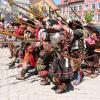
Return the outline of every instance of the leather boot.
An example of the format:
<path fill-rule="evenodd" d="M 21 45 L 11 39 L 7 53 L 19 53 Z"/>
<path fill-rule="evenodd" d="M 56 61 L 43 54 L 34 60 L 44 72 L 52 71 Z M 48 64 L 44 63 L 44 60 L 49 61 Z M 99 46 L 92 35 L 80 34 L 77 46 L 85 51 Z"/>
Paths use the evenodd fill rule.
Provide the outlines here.
<path fill-rule="evenodd" d="M 25 78 L 26 70 L 22 69 L 21 73 L 16 79 L 20 80 L 24 80 Z"/>
<path fill-rule="evenodd" d="M 40 84 L 40 85 L 45 86 L 46 85 L 50 85 L 50 79 L 47 77 L 43 78 L 43 79 Z"/>
<path fill-rule="evenodd" d="M 59 94 L 65 92 L 67 89 L 67 87 L 65 83 L 60 84 L 62 85 L 58 85 L 58 89 L 54 92 L 57 94 Z"/>
<path fill-rule="evenodd" d="M 14 68 L 15 64 L 15 61 L 13 61 L 9 63 L 9 69 Z"/>

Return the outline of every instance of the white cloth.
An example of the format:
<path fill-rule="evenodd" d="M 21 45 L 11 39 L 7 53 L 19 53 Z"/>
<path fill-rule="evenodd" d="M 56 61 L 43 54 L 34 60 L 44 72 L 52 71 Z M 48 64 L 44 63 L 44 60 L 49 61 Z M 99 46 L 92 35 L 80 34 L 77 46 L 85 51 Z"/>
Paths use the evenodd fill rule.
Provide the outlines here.
<path fill-rule="evenodd" d="M 80 41 L 76 40 L 74 46 L 73 45 L 72 50 L 80 49 L 79 48 L 78 42 Z"/>
<path fill-rule="evenodd" d="M 40 29 L 39 33 L 38 34 L 38 39 L 41 41 L 46 39 L 47 33 L 45 30 L 46 29 Z"/>
<path fill-rule="evenodd" d="M 70 67 L 69 66 L 69 62 L 68 58 L 64 58 L 66 62 L 65 65 L 66 68 Z"/>
<path fill-rule="evenodd" d="M 64 37 L 63 35 L 60 35 L 60 33 L 56 33 L 52 36 L 50 36 L 51 43 L 55 45 L 57 45 L 57 43 L 58 43 L 65 38 Z"/>

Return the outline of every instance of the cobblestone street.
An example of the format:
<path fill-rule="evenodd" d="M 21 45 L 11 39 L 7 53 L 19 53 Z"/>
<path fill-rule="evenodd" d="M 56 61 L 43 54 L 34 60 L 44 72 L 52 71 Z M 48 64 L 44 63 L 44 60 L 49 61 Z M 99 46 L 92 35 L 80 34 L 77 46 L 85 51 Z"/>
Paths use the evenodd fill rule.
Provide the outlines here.
<path fill-rule="evenodd" d="M 12 69 L 8 69 L 8 63 L 12 60 L 8 58 L 10 56 L 9 51 L 6 47 L 6 49 L 2 48 L 4 49 L 0 49 L 0 100 L 100 100 L 100 88 L 99 90 L 100 84 L 100 76 L 94 79 L 89 78 L 85 78 L 83 82 L 79 85 L 74 87 L 74 89 L 75 90 L 71 91 L 61 94 L 55 94 L 55 92 L 51 89 L 53 86 L 52 84 L 47 86 L 42 86 L 38 83 L 40 83 L 40 78 L 37 76 L 33 76 L 29 78 L 24 81 L 18 80 L 16 80 L 16 77 L 19 71 L 19 69 L 17 68 Z"/>

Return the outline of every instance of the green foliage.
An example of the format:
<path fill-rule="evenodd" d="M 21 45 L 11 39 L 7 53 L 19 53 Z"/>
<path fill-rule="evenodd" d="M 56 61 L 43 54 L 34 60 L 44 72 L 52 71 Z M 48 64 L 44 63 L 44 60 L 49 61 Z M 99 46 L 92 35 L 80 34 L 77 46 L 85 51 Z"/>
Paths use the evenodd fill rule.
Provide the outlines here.
<path fill-rule="evenodd" d="M 92 21 L 93 15 L 92 11 L 86 11 L 85 15 L 85 19 L 86 23 L 90 23 Z"/>

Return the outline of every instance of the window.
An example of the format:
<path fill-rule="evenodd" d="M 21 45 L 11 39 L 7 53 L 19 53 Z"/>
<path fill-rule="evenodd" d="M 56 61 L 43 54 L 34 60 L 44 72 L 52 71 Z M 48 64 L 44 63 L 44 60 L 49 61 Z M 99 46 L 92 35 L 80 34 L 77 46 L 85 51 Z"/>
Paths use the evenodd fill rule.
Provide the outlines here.
<path fill-rule="evenodd" d="M 61 10 L 59 12 L 61 15 Z"/>
<path fill-rule="evenodd" d="M 95 8 L 95 4 L 92 4 L 92 10 L 96 9 Z"/>
<path fill-rule="evenodd" d="M 68 11 L 66 6 L 65 9 L 65 14 L 67 14 L 67 10 Z"/>
<path fill-rule="evenodd" d="M 98 16 L 98 21 L 100 21 L 100 13 Z"/>
<path fill-rule="evenodd" d="M 93 13 L 93 18 L 91 19 L 95 20 L 95 15 Z"/>
<path fill-rule="evenodd" d="M 85 7 L 85 11 L 89 10 L 88 9 L 88 5 L 86 3 Z"/>
<path fill-rule="evenodd" d="M 79 6 L 79 11 L 81 11 L 82 10 L 82 6 Z"/>
<path fill-rule="evenodd" d="M 65 7 L 65 11 L 67 11 L 67 7 Z"/>
<path fill-rule="evenodd" d="M 63 15 L 65 12 L 65 8 L 63 8 Z"/>
<path fill-rule="evenodd" d="M 61 8 L 61 13 L 63 13 L 63 8 Z"/>
<path fill-rule="evenodd" d="M 73 7 L 70 7 L 70 11 L 74 10 Z"/>
<path fill-rule="evenodd" d="M 77 11 L 77 7 L 75 5 L 74 10 Z"/>
<path fill-rule="evenodd" d="M 99 10 L 100 8 L 100 2 L 99 4 Z"/>

